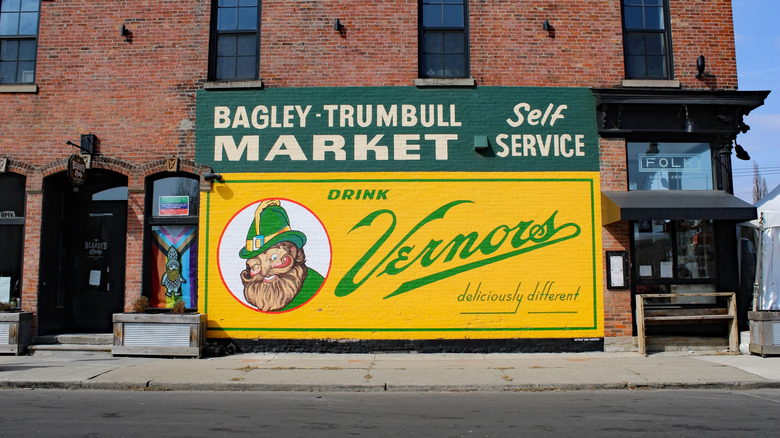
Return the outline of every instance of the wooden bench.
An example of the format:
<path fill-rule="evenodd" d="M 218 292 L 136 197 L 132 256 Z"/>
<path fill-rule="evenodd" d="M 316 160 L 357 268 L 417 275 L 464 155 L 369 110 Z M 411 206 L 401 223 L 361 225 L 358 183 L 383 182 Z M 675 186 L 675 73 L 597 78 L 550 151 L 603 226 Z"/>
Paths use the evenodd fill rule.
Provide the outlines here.
<path fill-rule="evenodd" d="M 646 354 L 646 340 L 645 329 L 646 325 L 671 324 L 702 323 L 727 323 L 729 327 L 729 349 L 733 352 L 738 351 L 738 334 L 736 312 L 736 303 L 735 292 L 716 292 L 711 293 L 659 294 L 636 294 L 636 317 L 639 353 Z M 702 304 L 676 303 L 660 305 L 646 305 L 646 299 L 666 298 L 675 299 L 685 299 L 693 297 L 716 297 L 716 303 L 710 304 Z M 725 297 L 725 305 L 718 303 L 718 297 Z"/>

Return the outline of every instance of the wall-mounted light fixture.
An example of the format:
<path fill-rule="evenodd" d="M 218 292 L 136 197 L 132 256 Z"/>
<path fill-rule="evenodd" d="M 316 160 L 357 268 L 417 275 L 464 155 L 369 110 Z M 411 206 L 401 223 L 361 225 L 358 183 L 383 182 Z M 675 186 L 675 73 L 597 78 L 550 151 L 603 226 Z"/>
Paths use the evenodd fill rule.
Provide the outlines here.
<path fill-rule="evenodd" d="M 697 59 L 697 73 L 695 77 L 699 79 L 703 78 L 705 69 L 706 67 L 706 61 L 704 55 L 700 55 Z"/>
<path fill-rule="evenodd" d="M 750 160 L 750 157 L 746 150 L 740 145 L 735 143 L 735 147 L 736 157 L 741 160 L 746 160 L 744 161 Z"/>
<path fill-rule="evenodd" d="M 211 172 L 207 172 L 203 174 L 203 177 L 206 182 L 210 182 L 216 180 L 222 183 L 223 179 L 223 178 L 221 174 Z"/>
<path fill-rule="evenodd" d="M 95 146 L 97 142 L 97 138 L 94 134 L 91 133 L 87 134 L 80 134 L 80 144 L 76 144 L 69 140 L 66 141 L 66 144 L 80 149 L 81 152 L 92 155 L 95 151 Z"/>
<path fill-rule="evenodd" d="M 554 26 L 550 23 L 549 19 L 545 19 L 543 22 L 542 29 L 547 32 L 548 36 L 551 38 L 555 38 L 556 34 L 556 30 Z"/>
<path fill-rule="evenodd" d="M 699 131 L 697 126 L 690 117 L 688 111 L 687 105 L 683 105 L 682 108 L 685 112 L 685 124 L 684 126 L 685 132 L 691 133 Z"/>
<path fill-rule="evenodd" d="M 335 18 L 333 29 L 340 32 L 345 28 L 338 18 L 336 20 Z"/>
<path fill-rule="evenodd" d="M 485 150 L 489 147 L 489 143 L 488 138 L 486 135 L 475 135 L 474 138 L 474 149 L 478 151 L 481 150 Z"/>
<path fill-rule="evenodd" d="M 646 152 L 647 155 L 655 155 L 659 153 L 658 144 L 657 142 L 651 142 Z"/>
<path fill-rule="evenodd" d="M 120 32 L 121 36 L 125 38 L 125 41 L 130 42 L 132 41 L 133 34 L 128 27 L 124 24 L 121 26 L 121 30 Z"/>

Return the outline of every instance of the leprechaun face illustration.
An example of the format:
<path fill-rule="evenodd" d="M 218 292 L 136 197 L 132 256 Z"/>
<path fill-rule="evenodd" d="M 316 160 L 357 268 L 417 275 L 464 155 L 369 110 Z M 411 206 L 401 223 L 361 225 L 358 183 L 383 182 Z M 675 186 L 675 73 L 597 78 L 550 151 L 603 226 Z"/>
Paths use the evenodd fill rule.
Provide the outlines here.
<path fill-rule="evenodd" d="M 247 261 L 247 266 L 248 272 L 251 278 L 261 274 L 264 282 L 269 283 L 275 280 L 277 275 L 282 275 L 288 272 L 293 267 L 294 259 L 298 251 L 297 247 L 291 244 L 284 246 L 280 243 L 257 256 Z"/>
<path fill-rule="evenodd" d="M 290 242 L 280 242 L 259 255 L 247 260 L 247 268 L 241 274 L 241 278 L 244 285 L 244 294 L 247 302 L 264 311 L 274 311 L 283 309 L 300 292 L 307 275 L 307 271 L 303 249 Z"/>
<path fill-rule="evenodd" d="M 319 288 L 324 280 L 320 274 L 305 265 L 306 259 L 303 247 L 306 242 L 306 237 L 302 232 L 291 229 L 288 214 L 278 200 L 265 200 L 260 203 L 255 213 L 255 217 L 247 233 L 246 244 L 238 253 L 241 258 L 246 259 L 246 268 L 240 275 L 244 290 L 244 297 L 249 304 L 263 311 L 275 311 L 286 310 L 288 306 L 293 307 L 309 299 Z"/>

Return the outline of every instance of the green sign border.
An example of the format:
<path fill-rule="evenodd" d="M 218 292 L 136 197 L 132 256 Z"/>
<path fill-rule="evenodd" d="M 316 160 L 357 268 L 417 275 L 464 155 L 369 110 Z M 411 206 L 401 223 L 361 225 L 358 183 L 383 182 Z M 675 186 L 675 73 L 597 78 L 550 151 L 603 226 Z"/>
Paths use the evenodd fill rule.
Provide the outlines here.
<path fill-rule="evenodd" d="M 536 327 L 496 328 L 345 328 L 303 328 L 299 327 L 285 328 L 277 327 L 273 328 L 263 327 L 221 327 L 217 328 L 207 327 L 207 331 L 212 332 L 363 332 L 486 332 L 490 331 L 501 332 L 565 331 L 598 330 L 597 269 L 601 269 L 596 262 L 596 221 L 594 180 L 585 178 L 480 178 L 468 179 L 446 178 L 439 178 L 412 180 L 408 179 L 364 179 L 324 178 L 322 179 L 298 180 L 280 179 L 272 180 L 258 179 L 236 180 L 225 179 L 225 183 L 241 184 L 246 183 L 256 184 L 271 183 L 285 183 L 308 184 L 314 183 L 389 182 L 580 182 L 588 184 L 590 193 L 592 239 L 591 243 L 592 247 L 593 309 L 593 325 L 585 327 Z M 204 293 L 204 312 L 208 314 L 209 292 L 209 277 L 210 231 L 210 212 L 211 192 L 207 192 L 206 201 L 206 234 L 205 245 L 206 257 Z"/>

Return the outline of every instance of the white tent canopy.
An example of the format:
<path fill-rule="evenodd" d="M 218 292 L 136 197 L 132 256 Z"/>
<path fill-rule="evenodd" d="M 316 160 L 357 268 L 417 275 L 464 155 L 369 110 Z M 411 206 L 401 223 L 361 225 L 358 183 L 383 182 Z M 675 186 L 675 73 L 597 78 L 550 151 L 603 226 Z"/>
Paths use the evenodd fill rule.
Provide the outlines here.
<path fill-rule="evenodd" d="M 758 219 L 740 225 L 750 226 L 758 229 L 759 237 L 759 247 L 757 264 L 756 281 L 758 292 L 757 300 L 754 304 L 754 310 L 780 310 L 780 289 L 777 283 L 780 276 L 780 184 L 755 204 L 758 212 Z"/>
<path fill-rule="evenodd" d="M 753 205 L 758 209 L 759 218 L 742 224 L 758 228 L 762 213 L 763 212 L 767 213 L 764 218 L 764 226 L 768 228 L 780 226 L 780 184 L 764 197 Z"/>

